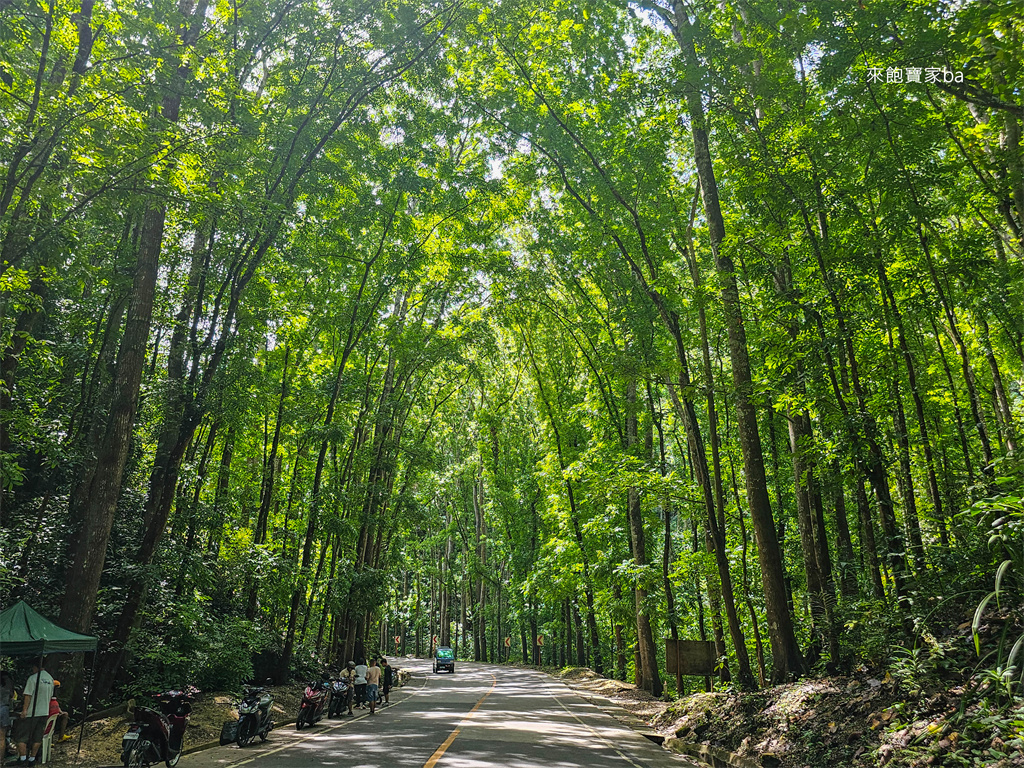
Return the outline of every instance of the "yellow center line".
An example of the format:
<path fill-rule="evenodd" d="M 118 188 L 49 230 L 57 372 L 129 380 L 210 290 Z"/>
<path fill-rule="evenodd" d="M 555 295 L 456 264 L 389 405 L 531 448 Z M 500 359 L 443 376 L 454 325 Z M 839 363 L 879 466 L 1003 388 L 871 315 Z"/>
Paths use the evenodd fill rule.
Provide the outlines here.
<path fill-rule="evenodd" d="M 490 688 L 478 701 L 462 720 L 459 724 L 447 738 L 424 764 L 423 768 L 433 768 L 445 753 L 460 733 L 463 726 L 470 719 L 496 687 L 496 678 L 492 673 L 492 684 Z"/>

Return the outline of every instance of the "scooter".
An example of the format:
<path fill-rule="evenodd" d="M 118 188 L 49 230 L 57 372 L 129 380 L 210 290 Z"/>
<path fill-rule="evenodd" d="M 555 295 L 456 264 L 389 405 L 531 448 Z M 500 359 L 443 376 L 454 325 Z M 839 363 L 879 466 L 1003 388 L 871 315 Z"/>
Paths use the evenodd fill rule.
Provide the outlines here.
<path fill-rule="evenodd" d="M 134 710 L 132 722 L 122 741 L 121 761 L 125 768 L 143 768 L 162 761 L 170 768 L 177 765 L 181 757 L 184 735 L 191 713 L 191 702 L 199 691 L 190 685 L 183 690 L 171 690 L 152 696 L 161 711 L 139 705 Z"/>
<path fill-rule="evenodd" d="M 296 729 L 301 730 L 304 725 L 314 726 L 323 717 L 326 708 L 330 693 L 329 687 L 326 681 L 311 681 L 305 689 L 296 721 Z"/>
<path fill-rule="evenodd" d="M 242 699 L 238 704 L 239 719 L 237 726 L 237 734 L 235 740 L 239 747 L 246 747 L 257 735 L 264 743 L 275 725 L 271 717 L 271 710 L 273 703 L 273 698 L 268 688 L 273 682 L 268 679 L 264 686 L 245 686 Z"/>
<path fill-rule="evenodd" d="M 344 715 L 348 704 L 348 699 L 351 694 L 347 679 L 332 679 L 330 686 L 330 703 L 328 709 L 328 717 L 332 718 L 336 716 Z"/>

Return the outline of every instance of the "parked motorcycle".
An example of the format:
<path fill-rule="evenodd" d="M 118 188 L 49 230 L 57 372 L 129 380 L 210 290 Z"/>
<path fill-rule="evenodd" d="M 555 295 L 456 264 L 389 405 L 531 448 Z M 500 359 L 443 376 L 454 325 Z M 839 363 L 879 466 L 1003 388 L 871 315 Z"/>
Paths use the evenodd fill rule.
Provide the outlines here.
<path fill-rule="evenodd" d="M 268 679 L 264 686 L 246 686 L 243 692 L 242 700 L 237 704 L 239 716 L 235 741 L 239 747 L 246 747 L 257 735 L 264 743 L 275 724 L 271 718 L 271 710 L 273 703 L 273 697 L 267 688 L 272 684 L 272 680 Z"/>
<path fill-rule="evenodd" d="M 125 768 L 143 768 L 162 761 L 170 768 L 174 768 L 180 760 L 184 735 L 191 713 L 191 702 L 199 691 L 190 685 L 183 690 L 171 690 L 152 696 L 160 710 L 142 706 L 135 707 L 132 723 L 123 738 L 121 760 Z"/>
<path fill-rule="evenodd" d="M 331 718 L 345 714 L 348 704 L 348 699 L 351 693 L 347 679 L 332 679 L 330 685 L 330 703 L 328 709 L 328 717 Z"/>
<path fill-rule="evenodd" d="M 329 686 L 327 681 L 312 681 L 306 686 L 302 699 L 298 716 L 296 720 L 296 729 L 301 730 L 304 725 L 314 725 L 323 718 L 330 694 Z"/>

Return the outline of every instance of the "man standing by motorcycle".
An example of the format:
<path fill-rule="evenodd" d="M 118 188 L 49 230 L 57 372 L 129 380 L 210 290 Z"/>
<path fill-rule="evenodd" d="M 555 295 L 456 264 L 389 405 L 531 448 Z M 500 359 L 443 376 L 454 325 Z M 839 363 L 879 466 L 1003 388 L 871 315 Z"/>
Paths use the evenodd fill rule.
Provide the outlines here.
<path fill-rule="evenodd" d="M 367 686 L 366 674 L 368 669 L 364 659 L 359 658 L 354 666 L 355 680 L 355 699 L 356 707 L 361 709 L 365 708 L 366 698 L 366 684 Z"/>
<path fill-rule="evenodd" d="M 356 674 L 355 676 L 355 661 L 349 661 L 345 669 L 341 672 L 340 679 L 345 685 L 345 698 L 342 707 L 347 706 L 347 716 L 355 716 L 352 708 L 354 695 Z"/>

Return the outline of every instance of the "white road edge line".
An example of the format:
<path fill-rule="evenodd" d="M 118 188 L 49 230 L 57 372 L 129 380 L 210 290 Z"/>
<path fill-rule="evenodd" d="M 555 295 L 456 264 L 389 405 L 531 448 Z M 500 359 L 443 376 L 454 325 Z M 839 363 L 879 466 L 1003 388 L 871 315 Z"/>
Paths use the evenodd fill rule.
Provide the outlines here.
<path fill-rule="evenodd" d="M 645 768 L 625 754 L 607 739 L 573 712 L 569 710 L 558 696 L 554 694 L 553 699 L 570 715 L 588 730 L 597 738 L 604 743 L 635 768 Z"/>
<path fill-rule="evenodd" d="M 257 759 L 263 758 L 285 750 L 311 739 L 316 736 L 342 728 L 368 717 L 369 712 L 349 720 L 345 720 L 320 730 L 295 739 L 289 743 L 265 752 L 261 752 L 237 761 L 225 764 L 224 768 L 230 768 L 251 763 Z M 412 691 L 400 701 L 394 702 L 391 707 L 399 706 L 422 691 L 426 686 L 427 679 L 424 675 L 423 685 Z"/>

